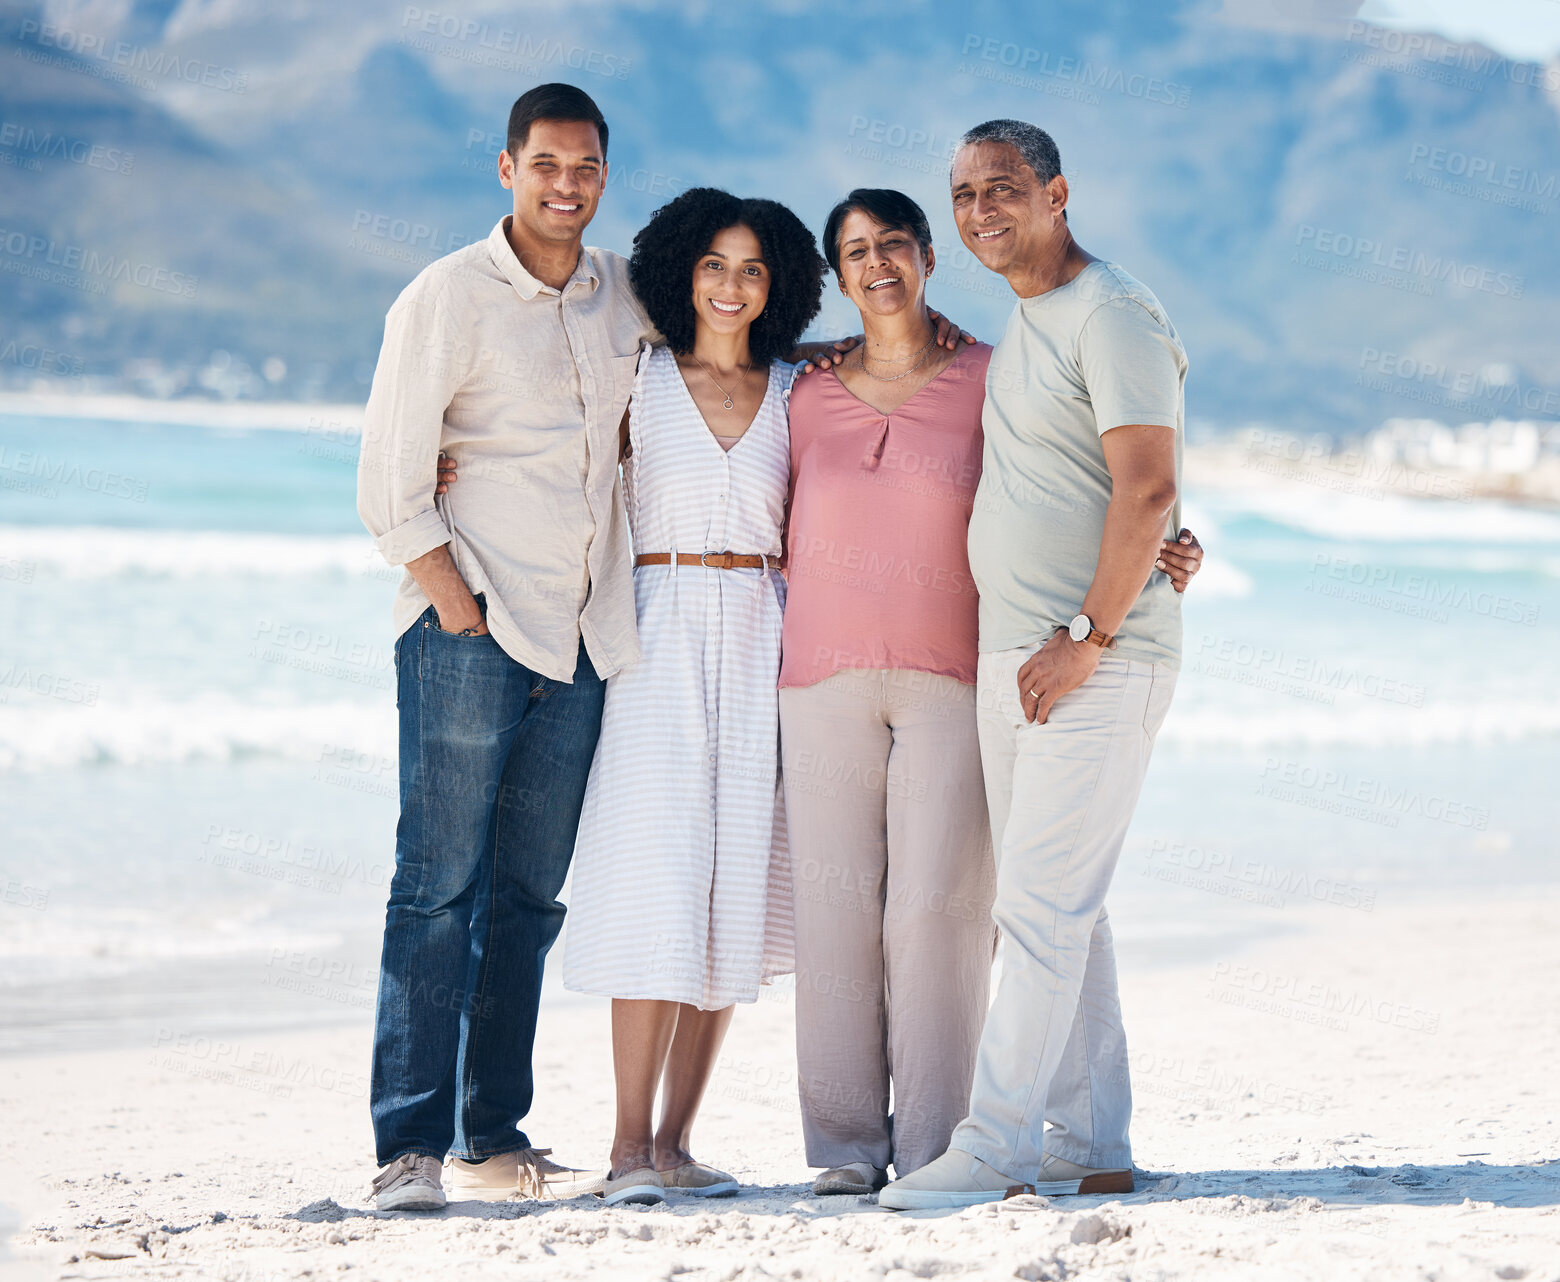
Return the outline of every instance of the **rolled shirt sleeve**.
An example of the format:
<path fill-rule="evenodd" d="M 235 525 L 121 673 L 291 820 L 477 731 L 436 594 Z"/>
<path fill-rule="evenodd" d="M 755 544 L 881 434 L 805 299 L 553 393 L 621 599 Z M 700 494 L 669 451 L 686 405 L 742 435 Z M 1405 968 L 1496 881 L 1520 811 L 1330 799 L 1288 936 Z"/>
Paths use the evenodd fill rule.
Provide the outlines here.
<path fill-rule="evenodd" d="M 387 564 L 400 566 L 450 541 L 451 533 L 435 505 L 436 464 L 443 434 L 445 413 L 465 377 L 461 346 L 450 324 L 451 306 L 447 287 L 432 286 L 421 276 L 404 291 L 387 314 L 384 338 L 364 416 L 358 472 L 358 512 Z"/>
<path fill-rule="evenodd" d="M 1129 425 L 1158 425 L 1174 429 L 1180 426 L 1185 353 L 1165 321 L 1136 298 L 1126 297 L 1105 302 L 1094 310 L 1081 329 L 1078 341 L 1079 362 L 1100 435 L 1117 427 Z"/>

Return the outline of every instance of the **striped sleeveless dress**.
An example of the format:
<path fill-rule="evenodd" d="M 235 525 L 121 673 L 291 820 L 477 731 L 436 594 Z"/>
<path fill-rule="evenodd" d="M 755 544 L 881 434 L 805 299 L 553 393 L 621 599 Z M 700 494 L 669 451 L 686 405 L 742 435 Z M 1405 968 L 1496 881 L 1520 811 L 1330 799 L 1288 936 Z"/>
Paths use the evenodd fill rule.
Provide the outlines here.
<path fill-rule="evenodd" d="M 642 659 L 607 682 L 601 733 L 586 792 L 575 853 L 565 936 L 563 982 L 570 990 L 614 997 L 676 1001 L 711 1010 L 756 999 L 762 980 L 794 969 L 791 885 L 779 775 L 777 686 L 785 583 L 777 571 L 673 565 L 638 566 L 633 575 Z M 779 554 L 789 477 L 788 398 L 796 370 L 774 361 L 762 406 L 742 439 L 725 452 L 706 426 L 669 348 L 643 350 L 629 410 L 631 452 L 624 465 L 624 492 L 635 552 Z"/>

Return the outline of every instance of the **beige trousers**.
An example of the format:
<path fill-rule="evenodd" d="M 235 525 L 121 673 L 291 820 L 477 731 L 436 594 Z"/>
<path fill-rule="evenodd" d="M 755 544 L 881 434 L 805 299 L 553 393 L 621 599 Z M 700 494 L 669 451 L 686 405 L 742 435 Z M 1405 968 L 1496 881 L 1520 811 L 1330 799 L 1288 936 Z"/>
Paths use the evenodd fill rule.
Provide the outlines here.
<path fill-rule="evenodd" d="M 810 686 L 780 690 L 783 775 L 795 896 L 798 1075 L 807 1161 L 817 1168 L 862 1161 L 905 1175 L 942 1154 L 955 1124 L 966 1114 L 994 956 L 995 930 L 990 914 L 996 878 L 979 752 L 974 689 L 951 678 L 907 670 L 848 669 Z"/>
<path fill-rule="evenodd" d="M 1144 780 L 1155 740 L 1170 705 L 1178 674 L 1173 668 L 1106 655 L 1085 683 L 1057 700 L 1045 725 L 1025 721 L 1016 677 L 1033 648 L 980 654 L 978 674 L 980 744 L 997 847 L 998 885 L 993 913 L 1003 939 L 1001 979 L 983 1030 L 969 1109 L 951 1142 L 1017 1182 L 1036 1182 L 1044 1152 L 1092 1168 L 1129 1168 L 1131 1095 L 1111 931 L 1104 901 Z"/>

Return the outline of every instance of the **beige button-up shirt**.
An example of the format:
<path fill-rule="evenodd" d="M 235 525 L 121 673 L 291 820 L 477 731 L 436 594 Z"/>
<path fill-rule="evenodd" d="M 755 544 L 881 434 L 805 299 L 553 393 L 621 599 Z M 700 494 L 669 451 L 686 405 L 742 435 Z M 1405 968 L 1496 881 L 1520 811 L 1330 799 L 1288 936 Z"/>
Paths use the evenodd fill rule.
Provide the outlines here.
<path fill-rule="evenodd" d="M 629 398 L 641 341 L 659 339 L 629 283 L 626 259 L 588 246 L 561 291 L 542 284 L 522 266 L 507 239 L 507 216 L 483 242 L 468 246 L 424 268 L 391 307 L 365 415 L 358 475 L 358 511 L 388 564 L 402 565 L 446 543 L 470 591 L 486 594 L 488 627 L 499 645 L 516 661 L 551 679 L 572 682 L 581 637 L 599 676 L 606 677 L 638 659 L 630 550 L 618 470 L 619 422 Z M 397 636 L 430 604 L 408 572 L 400 585 L 393 615 Z M 436 499 L 436 456 L 441 448 L 457 456 L 460 480 Z"/>

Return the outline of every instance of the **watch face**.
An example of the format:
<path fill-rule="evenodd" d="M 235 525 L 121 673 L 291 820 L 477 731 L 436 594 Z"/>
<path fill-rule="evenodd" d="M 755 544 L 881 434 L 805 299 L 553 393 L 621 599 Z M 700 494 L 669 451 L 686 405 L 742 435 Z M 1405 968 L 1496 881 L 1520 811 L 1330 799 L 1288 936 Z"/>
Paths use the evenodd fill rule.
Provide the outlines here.
<path fill-rule="evenodd" d="M 1092 628 L 1092 624 L 1086 615 L 1079 614 L 1071 622 L 1069 628 L 1069 636 L 1076 642 L 1082 642 L 1087 638 Z"/>

